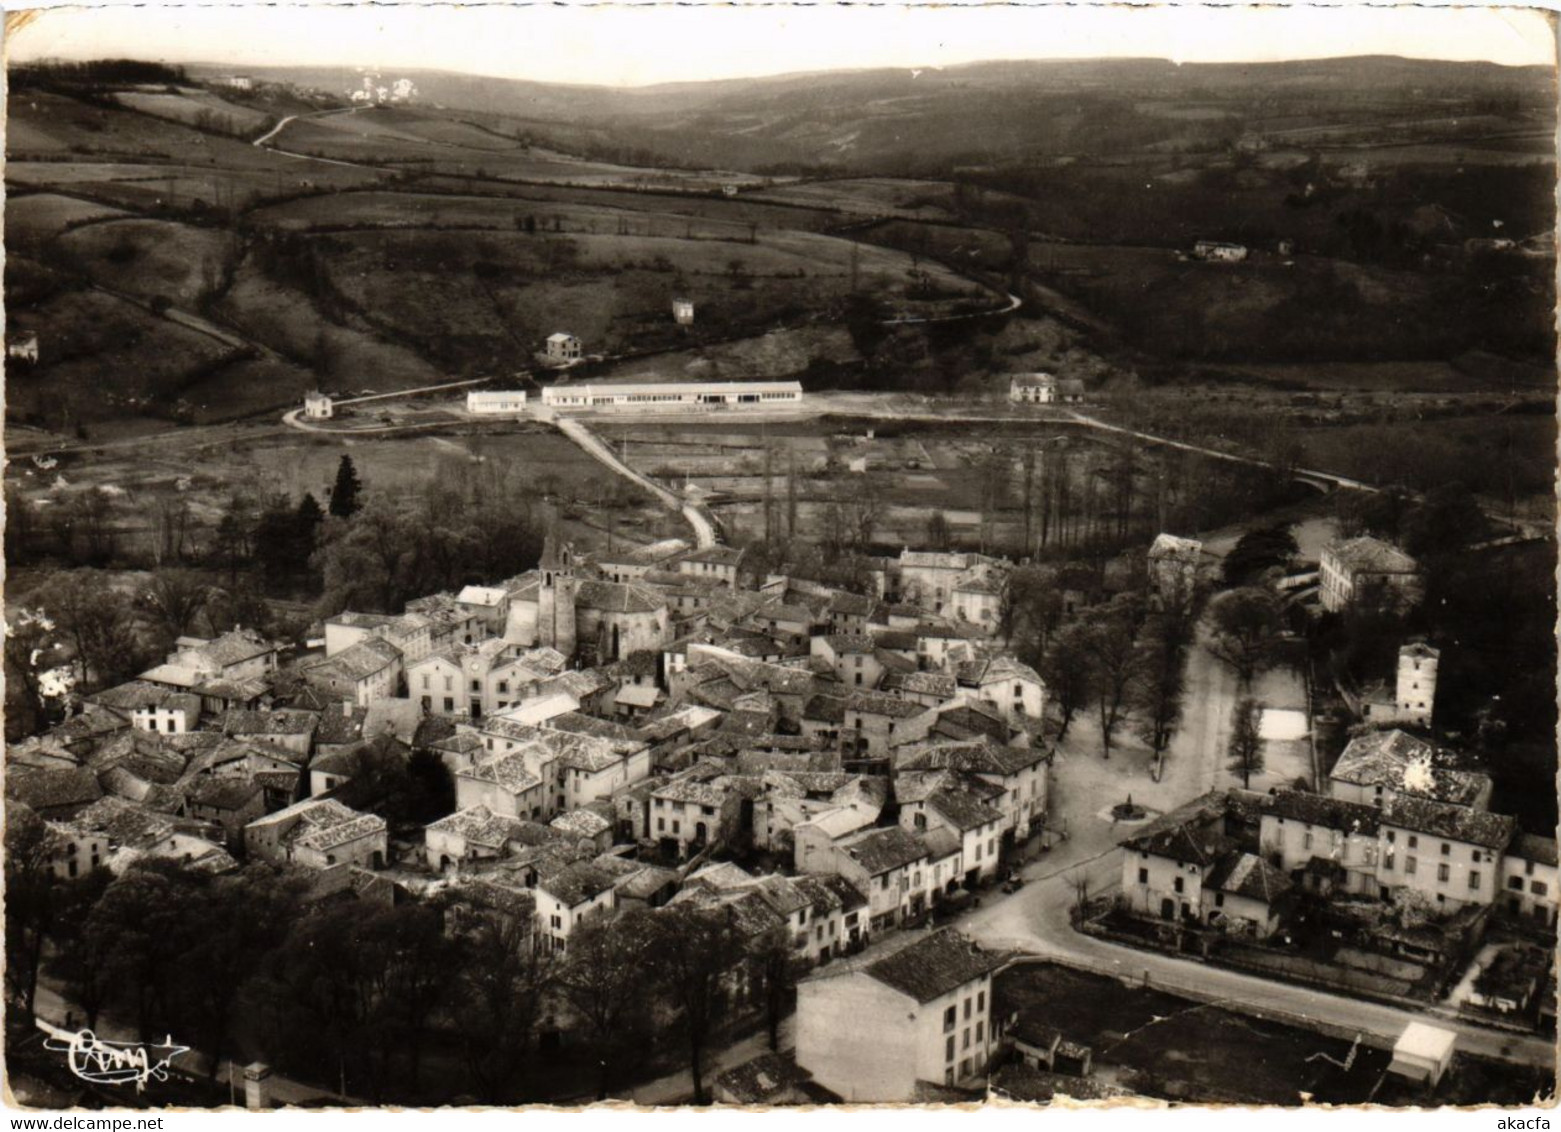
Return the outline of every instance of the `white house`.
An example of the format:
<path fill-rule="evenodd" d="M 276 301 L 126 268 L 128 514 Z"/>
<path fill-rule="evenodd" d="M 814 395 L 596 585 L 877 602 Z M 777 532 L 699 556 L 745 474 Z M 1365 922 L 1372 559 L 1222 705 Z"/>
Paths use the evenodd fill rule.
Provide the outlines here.
<path fill-rule="evenodd" d="M 613 876 L 590 862 L 575 863 L 539 880 L 536 889 L 536 911 L 538 919 L 538 938 L 543 950 L 562 955 L 572 932 L 589 919 L 610 915 L 616 906 L 616 889 Z"/>
<path fill-rule="evenodd" d="M 984 1075 L 998 1043 L 991 1026 L 992 974 L 1004 960 L 950 928 L 926 936 L 893 954 L 858 968 L 836 964 L 799 983 L 796 1022 L 796 1062 L 821 1084 L 849 1102 L 878 1103 L 914 1101 L 919 1081 L 954 1087 Z"/>
<path fill-rule="evenodd" d="M 582 343 L 578 337 L 565 333 L 560 332 L 549 335 L 546 341 L 546 355 L 549 359 L 565 361 L 578 360 L 582 355 Z"/>
<path fill-rule="evenodd" d="M 304 400 L 304 414 L 307 419 L 328 419 L 333 417 L 333 402 L 330 395 L 317 391 L 306 393 Z"/>
<path fill-rule="evenodd" d="M 691 325 L 694 320 L 694 304 L 691 300 L 683 298 L 675 298 L 672 302 L 672 311 L 676 324 L 683 326 Z"/>

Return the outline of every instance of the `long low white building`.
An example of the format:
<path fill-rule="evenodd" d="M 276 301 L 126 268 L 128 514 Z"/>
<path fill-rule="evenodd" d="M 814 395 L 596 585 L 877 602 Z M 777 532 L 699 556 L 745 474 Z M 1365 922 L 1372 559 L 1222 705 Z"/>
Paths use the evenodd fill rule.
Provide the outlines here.
<path fill-rule="evenodd" d="M 467 396 L 467 411 L 474 414 L 503 414 L 524 412 L 528 395 L 523 391 L 468 391 Z"/>
<path fill-rule="evenodd" d="M 595 409 L 697 406 L 753 406 L 801 402 L 803 395 L 802 386 L 796 381 L 768 382 L 712 382 L 642 383 L 601 385 L 571 384 L 543 388 L 543 405 L 560 408 L 588 408 Z"/>

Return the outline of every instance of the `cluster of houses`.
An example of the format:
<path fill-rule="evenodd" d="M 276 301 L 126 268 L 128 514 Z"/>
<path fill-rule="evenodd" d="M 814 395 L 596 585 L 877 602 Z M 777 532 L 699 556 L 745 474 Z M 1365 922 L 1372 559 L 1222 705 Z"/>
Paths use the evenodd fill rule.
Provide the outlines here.
<path fill-rule="evenodd" d="M 1373 946 L 1410 960 L 1434 964 L 1466 955 L 1492 915 L 1543 935 L 1556 926 L 1557 849 L 1555 840 L 1523 833 L 1514 818 L 1489 811 L 1493 782 L 1483 771 L 1465 768 L 1452 752 L 1395 727 L 1365 730 L 1348 744 L 1329 775 L 1324 794 L 1288 789 L 1259 794 L 1235 790 L 1209 793 L 1146 824 L 1124 840 L 1119 907 L 1143 919 L 1259 940 L 1288 929 L 1298 908 L 1307 902 L 1339 920 L 1367 924 Z"/>
<path fill-rule="evenodd" d="M 324 621 L 303 654 L 239 629 L 212 639 L 181 638 L 166 659 L 133 681 L 86 697 L 65 722 L 8 750 L 7 802 L 34 810 L 54 835 L 56 873 L 65 879 L 155 856 L 216 873 L 259 859 L 308 874 L 318 896 L 410 899 L 443 894 L 454 915 L 497 914 L 528 927 L 537 948 L 565 954 L 579 925 L 637 906 L 723 906 L 754 937 L 787 934 L 797 962 L 814 967 L 860 949 L 879 934 L 926 921 L 1004 875 L 1012 855 L 1044 829 L 1050 754 L 1038 739 L 1047 688 L 996 639 L 997 604 L 1009 563 L 977 554 L 909 551 L 873 562 L 870 593 L 859 593 L 792 576 L 747 577 L 738 551 L 671 540 L 585 558 L 551 538 L 537 567 L 511 579 L 416 599 L 398 614 L 345 611 Z M 387 824 L 364 769 L 367 751 L 379 758 L 437 757 L 454 780 L 454 811 L 424 826 Z M 985 1070 L 984 1037 L 950 1067 L 958 1079 Z"/>

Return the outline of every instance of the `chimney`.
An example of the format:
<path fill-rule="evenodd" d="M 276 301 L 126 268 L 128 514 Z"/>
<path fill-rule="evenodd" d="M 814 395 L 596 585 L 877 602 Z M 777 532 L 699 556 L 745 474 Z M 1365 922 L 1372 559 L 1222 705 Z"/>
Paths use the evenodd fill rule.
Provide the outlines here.
<path fill-rule="evenodd" d="M 269 1066 L 257 1061 L 247 1066 L 244 1071 L 245 1091 L 245 1108 L 254 1111 L 270 1108 L 270 1088 L 268 1082 L 272 1072 Z"/>

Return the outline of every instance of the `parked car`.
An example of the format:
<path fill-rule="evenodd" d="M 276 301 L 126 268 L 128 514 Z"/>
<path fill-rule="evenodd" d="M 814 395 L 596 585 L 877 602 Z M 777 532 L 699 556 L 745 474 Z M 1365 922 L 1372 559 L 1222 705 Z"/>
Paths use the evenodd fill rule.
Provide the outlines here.
<path fill-rule="evenodd" d="M 1025 883 L 1023 877 L 1018 874 L 1013 874 L 1002 883 L 1002 892 L 1010 894 L 1018 891 Z"/>

